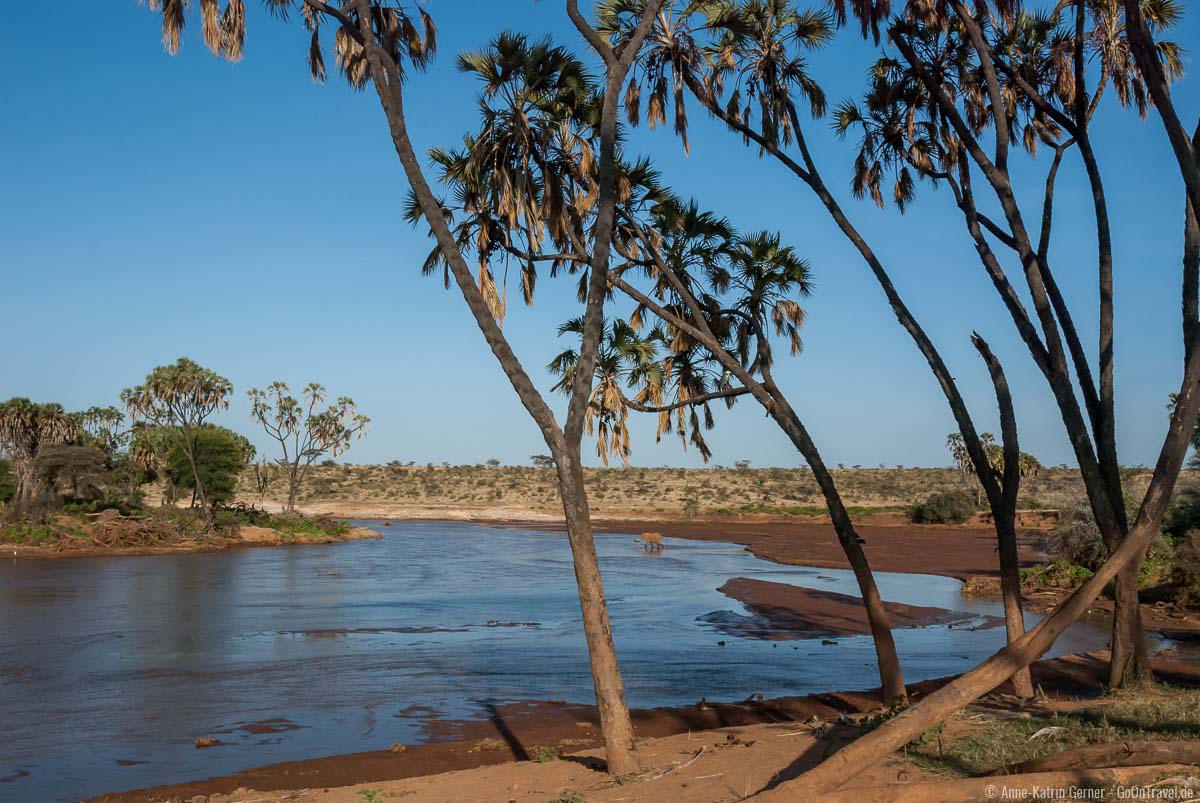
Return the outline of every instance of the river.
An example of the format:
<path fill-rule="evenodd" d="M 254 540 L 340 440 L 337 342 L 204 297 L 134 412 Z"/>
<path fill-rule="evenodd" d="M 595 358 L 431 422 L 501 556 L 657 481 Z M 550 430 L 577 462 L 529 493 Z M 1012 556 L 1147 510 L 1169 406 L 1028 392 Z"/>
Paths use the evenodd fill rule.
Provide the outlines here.
<path fill-rule="evenodd" d="M 208 554 L 0 561 L 0 801 L 68 801 L 99 793 L 211 777 L 263 764 L 416 743 L 425 738 L 424 719 L 483 717 L 486 703 L 530 700 L 594 701 L 567 542 L 555 533 L 454 522 L 353 522 L 382 532 L 382 539 L 282 548 L 246 548 Z M 772 697 L 879 685 L 869 637 L 838 638 L 836 648 L 817 638 L 779 643 L 724 635 L 714 630 L 714 612 L 747 613 L 740 604 L 715 590 L 731 577 L 748 577 L 855 594 L 850 572 L 784 567 L 757 558 L 735 545 L 670 539 L 662 553 L 646 552 L 626 534 L 596 536 L 629 703 L 639 707 L 744 699 L 753 692 Z M 931 627 L 895 631 L 907 680 L 956 674 L 1003 645 L 1004 630 Z M 1000 616 L 1000 604 L 963 599 L 958 581 L 936 576 L 880 574 L 877 581 L 885 600 Z M 1081 622 L 1059 641 L 1053 654 L 1101 647 L 1108 641 L 1105 627 Z M 195 738 L 217 735 L 222 745 L 197 750 Z"/>

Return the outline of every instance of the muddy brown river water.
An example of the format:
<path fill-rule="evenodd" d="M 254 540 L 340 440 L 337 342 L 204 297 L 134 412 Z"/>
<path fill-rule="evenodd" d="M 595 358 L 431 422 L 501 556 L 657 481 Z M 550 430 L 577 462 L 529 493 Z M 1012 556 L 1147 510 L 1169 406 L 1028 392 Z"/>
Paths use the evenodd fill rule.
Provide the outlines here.
<path fill-rule="evenodd" d="M 45 560 L 0 560 L 0 801 L 69 801 L 104 792 L 210 777 L 268 763 L 373 749 L 427 739 L 429 720 L 482 717 L 494 703 L 524 700 L 593 701 L 568 546 L 562 535 L 456 522 L 355 522 L 379 529 L 382 539 L 288 548 L 242 549 L 210 554 Z M 629 535 L 596 536 L 630 705 L 641 707 L 744 698 L 755 692 L 770 697 L 878 685 L 869 637 L 805 638 L 783 642 L 728 634 L 750 612 L 716 589 L 732 578 L 743 577 L 856 594 L 849 571 L 784 567 L 758 559 L 735 545 L 670 539 L 662 553 L 644 552 Z M 955 627 L 897 629 L 895 638 L 909 681 L 942 676 L 966 669 L 1002 645 L 1004 630 Z M 963 599 L 956 579 L 922 575 L 880 574 L 880 593 L 889 601 L 961 611 L 969 622 L 1000 614 L 999 604 Z M 1099 648 L 1108 640 L 1102 623 L 1081 623 L 1061 639 L 1052 654 Z M 197 750 L 194 741 L 212 735 L 221 744 Z"/>

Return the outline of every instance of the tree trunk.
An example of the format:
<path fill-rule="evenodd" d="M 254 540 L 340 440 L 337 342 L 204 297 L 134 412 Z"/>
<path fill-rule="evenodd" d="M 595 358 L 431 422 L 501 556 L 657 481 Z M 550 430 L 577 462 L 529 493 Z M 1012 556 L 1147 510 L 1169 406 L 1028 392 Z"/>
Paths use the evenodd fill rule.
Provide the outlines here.
<path fill-rule="evenodd" d="M 575 456 L 559 453 L 555 454 L 559 484 L 574 567 L 595 693 L 601 723 L 609 774 L 620 776 L 638 772 L 641 767 L 636 748 L 635 738 L 613 641 L 611 626 L 596 551 L 582 469 L 575 452 Z"/>
<path fill-rule="evenodd" d="M 1019 669 L 1029 665 L 1047 651 L 1061 634 L 1084 613 L 1108 582 L 1145 547 L 1156 532 L 1162 515 L 1160 510 L 1157 515 L 1135 527 L 1129 538 L 1090 579 L 1033 629 L 979 665 L 872 731 L 865 734 L 792 782 L 780 786 L 766 799 L 793 800 L 819 799 L 821 792 L 835 789 L 903 746 L 945 718 L 1001 684 Z"/>
<path fill-rule="evenodd" d="M 1141 620 L 1138 595 L 1138 580 L 1140 572 L 1141 556 L 1139 556 L 1117 574 L 1115 587 L 1114 612 L 1112 626 L 1110 672 L 1108 682 L 1109 689 L 1116 689 L 1139 682 L 1149 671 L 1148 662 L 1148 650 Z"/>
<path fill-rule="evenodd" d="M 831 474 L 825 465 L 819 451 L 799 417 L 770 377 L 769 369 L 763 369 L 763 383 L 757 382 L 747 369 L 717 341 L 710 330 L 703 331 L 667 310 L 654 299 L 630 285 L 621 276 L 615 276 L 611 283 L 661 319 L 686 332 L 706 347 L 721 364 L 740 381 L 793 443 L 813 472 L 823 495 L 842 549 L 855 574 L 874 640 L 885 705 L 891 705 L 906 699 L 906 691 L 888 617 L 879 594 L 867 559 L 861 546 L 863 542 L 854 529 Z M 658 266 L 693 311 L 697 320 L 703 322 L 704 317 L 696 301 L 664 262 Z M 760 331 L 757 337 L 766 340 Z"/>
<path fill-rule="evenodd" d="M 286 511 L 290 513 L 295 511 L 299 480 L 298 475 L 298 467 L 292 467 L 289 473 L 289 490 Z"/>
<path fill-rule="evenodd" d="M 811 799 L 857 775 L 964 706 L 996 687 L 1019 669 L 1029 665 L 1048 650 L 1058 637 L 1087 610 L 1107 583 L 1129 564 L 1141 557 L 1159 531 L 1162 519 L 1170 500 L 1200 407 L 1200 355 L 1191 350 L 1176 406 L 1154 472 L 1140 508 L 1136 522 L 1126 538 L 1088 581 L 1075 591 L 1033 629 L 968 672 L 861 737 L 791 783 L 784 784 L 773 793 L 775 799 Z"/>
<path fill-rule="evenodd" d="M 1000 568 L 1000 579 L 1008 644 L 1016 642 L 1026 633 L 1023 616 L 1018 549 L 1015 527 L 1015 511 L 1009 510 L 1002 514 L 994 512 L 994 523 L 997 536 Z M 1029 668 L 1025 667 L 1014 674 L 1011 680 L 1014 692 L 1018 697 L 1029 698 L 1035 695 Z"/>
<path fill-rule="evenodd" d="M 901 667 L 887 614 L 862 545 L 863 541 L 855 530 L 831 475 L 807 432 L 790 407 L 781 411 L 771 410 L 772 415 L 791 439 L 810 467 L 825 499 L 838 540 L 854 574 L 867 615 L 875 648 L 882 690 L 882 703 L 887 706 L 898 704 L 908 698 Z M 786 426 L 780 418 L 781 414 L 791 419 Z"/>
<path fill-rule="evenodd" d="M 618 775 L 637 771 L 640 767 L 634 747 L 633 733 L 615 653 L 592 535 L 582 471 L 579 461 L 580 444 L 577 438 L 570 450 L 551 410 L 518 359 L 486 303 L 442 213 L 441 206 L 425 178 L 406 128 L 400 72 L 373 36 L 369 6 L 364 0 L 358 0 L 359 28 L 370 68 L 370 75 L 386 117 L 394 146 L 410 185 L 455 280 L 481 332 L 522 403 L 539 428 L 557 463 L 560 488 L 571 546 L 593 676 L 610 772 Z"/>

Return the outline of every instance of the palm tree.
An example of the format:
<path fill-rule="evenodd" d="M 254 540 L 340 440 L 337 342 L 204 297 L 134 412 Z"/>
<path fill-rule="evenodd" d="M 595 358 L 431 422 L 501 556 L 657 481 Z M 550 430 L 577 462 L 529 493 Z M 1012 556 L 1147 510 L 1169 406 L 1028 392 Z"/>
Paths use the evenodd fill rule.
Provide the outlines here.
<path fill-rule="evenodd" d="M 18 519 L 32 517 L 36 519 L 43 513 L 38 508 L 42 485 L 42 476 L 38 469 L 38 460 L 46 447 L 73 441 L 78 433 L 79 416 L 68 413 L 58 403 L 35 403 L 24 397 L 15 397 L 0 404 L 0 452 L 10 459 L 16 478 L 16 486 L 11 505 L 11 515 Z"/>
<path fill-rule="evenodd" d="M 1015 506 L 1016 487 L 1005 493 L 991 466 L 957 383 L 938 351 L 898 293 L 884 265 L 841 208 L 826 185 L 807 145 L 799 109 L 805 108 L 816 117 L 825 112 L 825 95 L 809 72 L 804 55 L 830 41 L 837 16 L 798 10 L 791 2 L 726 1 L 713 3 L 678 4 L 669 29 L 660 23 L 647 38 L 639 63 L 644 70 L 634 76 L 653 76 L 656 69 L 674 70 L 675 81 L 688 88 L 693 98 L 735 132 L 783 165 L 815 193 L 843 234 L 854 244 L 882 288 L 896 317 L 915 342 L 942 389 L 964 439 L 964 446 L 986 489 L 994 511 L 1010 496 Z M 878 183 L 883 167 L 866 154 L 861 160 L 856 192 L 869 192 L 882 204 Z M 995 518 L 1002 556 L 1016 560 L 1015 535 L 1004 523 L 1012 518 L 1005 513 Z M 899 165 L 894 195 L 898 204 L 905 204 L 913 193 L 913 178 L 907 167 Z M 614 10 L 605 25 L 616 37 L 629 27 L 623 16 L 637 10 L 636 2 Z M 982 338 L 976 344 L 995 382 L 1003 380 L 1003 372 Z M 1031 695 L 1032 685 L 1018 678 L 1018 692 Z M 1023 621 L 1010 621 L 1010 633 L 1023 633 Z M 869 6 L 854 4 L 855 14 L 874 13 Z M 999 405 L 1008 391 L 996 387 Z M 1019 599 L 1019 589 L 1009 589 L 1009 598 Z M 1001 573 L 1015 578 L 1014 566 Z M 864 31 L 878 23 L 867 20 Z"/>
<path fill-rule="evenodd" d="M 602 729 L 605 736 L 609 771 L 622 776 L 640 768 L 611 632 L 595 550 L 580 457 L 581 439 L 601 333 L 615 208 L 618 194 L 616 155 L 618 99 L 638 46 L 663 0 L 650 0 L 630 48 L 617 52 L 598 35 L 573 0 L 567 2 L 568 15 L 604 63 L 603 97 L 596 110 L 596 180 L 589 242 L 581 243 L 589 258 L 581 286 L 584 303 L 585 331 L 579 354 L 580 369 L 562 426 L 532 381 L 500 327 L 505 301 L 494 275 L 485 269 L 476 276 L 464 257 L 472 249 L 485 255 L 495 243 L 521 236 L 539 243 L 544 231 L 529 222 L 531 192 L 565 192 L 567 186 L 553 181 L 536 191 L 536 181 L 513 184 L 514 189 L 492 196 L 500 202 L 476 233 L 483 236 L 471 243 L 463 239 L 427 180 L 408 131 L 404 87 L 409 71 L 423 69 L 436 53 L 436 29 L 430 16 L 416 5 L 388 0 L 346 0 L 337 5 L 317 0 L 266 0 L 267 7 L 282 16 L 297 10 L 310 35 L 309 63 L 312 76 L 322 82 L 326 76 L 321 36 L 324 26 L 333 27 L 333 55 L 340 71 L 353 88 L 373 87 L 386 119 L 392 141 L 412 191 L 410 215 L 417 209 L 437 242 L 439 251 L 427 269 L 443 263 L 447 282 L 453 277 L 484 337 L 522 403 L 539 428 L 555 461 L 569 540 L 571 544 Z M 240 0 L 229 0 L 220 25 L 213 24 L 219 0 L 202 0 L 206 40 L 218 55 L 237 60 L 244 37 Z M 165 44 L 175 52 L 186 16 L 185 0 L 150 0 L 151 8 L 162 13 Z M 468 149 L 477 151 L 479 165 L 493 164 L 502 172 L 522 164 L 521 153 L 505 154 L 503 140 L 488 136 L 478 146 L 468 141 Z M 548 62 L 518 71 L 535 96 L 557 93 L 542 82 L 541 70 L 559 70 L 555 82 L 568 74 L 549 46 L 543 52 Z M 582 198 L 573 198 L 571 206 L 556 216 L 552 205 L 536 208 L 537 219 L 547 221 L 546 233 L 553 237 L 563 222 L 574 223 L 573 209 L 584 204 Z M 493 74 L 496 98 L 511 76 L 505 63 Z M 518 91 L 504 95 L 510 107 L 528 97 Z M 513 43 L 518 65 L 536 48 L 519 48 Z M 472 70 L 482 65 L 469 56 L 459 65 Z M 532 295 L 532 270 L 525 272 L 526 295 Z M 515 231 L 503 232 L 493 226 L 518 224 Z M 506 122 L 519 126 L 523 118 L 518 112 Z M 542 183 L 553 170 L 540 174 Z M 224 17 L 232 17 L 227 31 Z"/>
<path fill-rule="evenodd" d="M 187 461 L 195 481 L 195 490 L 208 523 L 212 523 L 212 512 L 205 487 L 196 463 L 196 446 L 198 435 L 208 418 L 219 411 L 228 408 L 232 385 L 229 380 L 187 358 L 180 358 L 175 364 L 155 368 L 147 377 L 145 384 L 121 391 L 121 401 L 133 422 L 144 421 L 171 434 Z"/>
<path fill-rule="evenodd" d="M 906 693 L 887 617 L 863 549 L 832 478 L 805 427 L 772 377 L 773 356 L 769 332 L 784 337 L 792 354 L 799 352 L 804 312 L 798 300 L 812 292 L 808 265 L 774 233 L 761 232 L 739 237 L 725 220 L 663 193 L 652 176 L 644 176 L 657 190 L 645 193 L 653 202 L 623 204 L 618 214 L 630 239 L 616 248 L 628 261 L 614 268 L 613 284 L 638 303 L 628 321 L 637 330 L 650 314 L 663 323 L 662 340 L 667 352 L 662 361 L 661 387 L 645 388 L 646 395 L 663 399 L 654 405 L 631 400 L 618 393 L 600 394 L 615 405 L 609 415 L 624 422 L 627 408 L 659 415 L 659 437 L 673 429 L 685 443 L 696 444 L 705 460 L 712 456 L 701 432 L 714 426 L 710 402 L 720 398 L 731 404 L 740 395 L 753 394 L 804 456 L 825 495 L 839 540 L 855 573 L 875 639 L 885 703 L 897 703 Z M 653 283 L 647 291 L 638 290 L 629 280 L 641 273 Z M 569 353 L 550 367 L 560 373 L 573 369 Z"/>
<path fill-rule="evenodd" d="M 592 393 L 585 419 L 587 435 L 597 437 L 597 454 L 607 467 L 610 456 L 618 456 L 627 467 L 632 444 L 627 424 L 629 404 L 661 404 L 665 369 L 656 359 L 659 346 L 666 340 L 660 329 L 655 329 L 643 337 L 627 322 L 620 319 L 606 322 L 597 358 Z M 574 382 L 579 353 L 571 347 L 554 357 L 546 368 L 561 379 L 554 386 L 555 391 L 569 394 Z M 559 336 L 570 335 L 577 339 L 583 339 L 584 319 L 577 317 L 559 326 Z M 632 400 L 626 397 L 625 389 L 637 391 Z"/>

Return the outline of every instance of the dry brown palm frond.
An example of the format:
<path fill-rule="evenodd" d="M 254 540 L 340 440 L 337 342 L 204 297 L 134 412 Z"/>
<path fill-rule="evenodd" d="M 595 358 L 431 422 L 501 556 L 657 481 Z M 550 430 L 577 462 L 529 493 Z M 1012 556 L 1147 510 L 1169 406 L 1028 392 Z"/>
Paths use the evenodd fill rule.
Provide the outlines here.
<path fill-rule="evenodd" d="M 223 57 L 232 62 L 239 62 L 244 52 L 245 32 L 245 9 L 243 0 L 229 0 L 221 22 L 221 50 Z"/>
<path fill-rule="evenodd" d="M 185 13 L 184 0 L 162 0 L 162 39 L 164 46 L 168 53 L 175 55 L 179 52 L 181 36 L 185 25 Z M 152 1 L 151 8 L 155 7 Z"/>
<path fill-rule="evenodd" d="M 220 55 L 222 51 L 222 39 L 221 32 L 219 0 L 200 0 L 200 5 L 202 28 L 202 35 L 205 44 L 214 55 Z"/>

